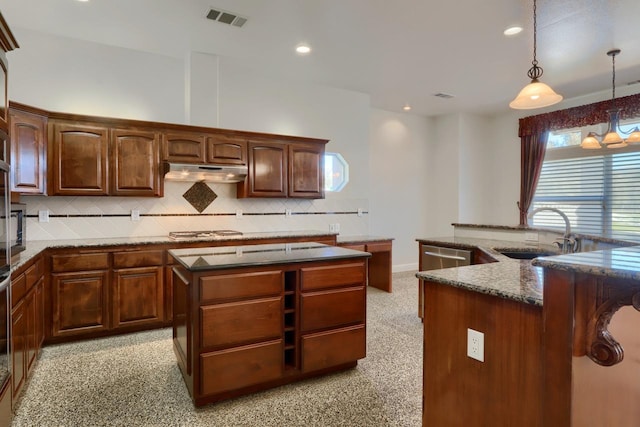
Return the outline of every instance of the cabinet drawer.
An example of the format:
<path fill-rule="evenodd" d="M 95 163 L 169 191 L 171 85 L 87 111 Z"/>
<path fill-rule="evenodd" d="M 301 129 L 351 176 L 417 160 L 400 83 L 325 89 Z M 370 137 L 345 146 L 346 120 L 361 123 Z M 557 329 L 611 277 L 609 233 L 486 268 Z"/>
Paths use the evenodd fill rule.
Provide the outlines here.
<path fill-rule="evenodd" d="M 144 251 L 117 252 L 113 254 L 113 264 L 114 268 L 127 268 L 136 267 L 159 266 L 163 264 L 163 250 L 147 250 Z"/>
<path fill-rule="evenodd" d="M 366 356 L 366 330 L 364 325 L 307 335 L 302 337 L 302 366 L 303 372 L 309 372 L 358 360 Z"/>
<path fill-rule="evenodd" d="M 200 302 L 213 302 L 226 301 L 238 299 L 261 297 L 279 295 L 283 290 L 283 272 L 279 271 L 272 271 L 268 272 L 261 272 L 223 275 L 217 276 L 200 278 Z"/>
<path fill-rule="evenodd" d="M 11 280 L 11 292 L 12 308 L 16 306 L 19 301 L 23 298 L 26 293 L 26 279 L 25 274 L 22 274 L 16 278 Z"/>
<path fill-rule="evenodd" d="M 364 287 L 332 291 L 326 291 L 314 293 L 301 294 L 301 329 L 303 332 L 328 328 L 364 322 L 366 317 L 366 293 Z"/>
<path fill-rule="evenodd" d="M 348 264 L 303 268 L 301 270 L 301 287 L 302 291 L 336 287 L 340 287 L 352 285 L 361 285 L 365 283 L 366 279 L 365 261 L 360 261 Z"/>
<path fill-rule="evenodd" d="M 208 395 L 241 388 L 277 379 L 282 376 L 283 366 L 283 345 L 281 339 L 269 342 L 203 354 L 200 357 L 201 370 L 200 389 L 201 394 Z"/>
<path fill-rule="evenodd" d="M 54 255 L 51 256 L 52 266 L 52 272 L 65 272 L 72 271 L 95 270 L 109 269 L 109 260 L 108 253 L 90 253 L 88 254 Z"/>
<path fill-rule="evenodd" d="M 200 308 L 201 330 L 201 347 L 215 347 L 252 342 L 280 337 L 283 329 L 282 297 L 273 298 L 238 302 L 223 304 L 204 306 Z"/>
<path fill-rule="evenodd" d="M 366 251 L 369 252 L 390 252 L 392 249 L 392 243 L 388 242 L 383 242 L 385 243 L 379 242 L 381 243 L 368 243 L 366 246 Z"/>

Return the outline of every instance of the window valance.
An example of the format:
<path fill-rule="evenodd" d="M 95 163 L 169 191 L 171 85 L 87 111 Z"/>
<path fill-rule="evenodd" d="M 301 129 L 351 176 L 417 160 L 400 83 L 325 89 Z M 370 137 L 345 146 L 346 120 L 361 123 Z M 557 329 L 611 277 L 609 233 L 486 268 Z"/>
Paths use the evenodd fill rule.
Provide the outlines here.
<path fill-rule="evenodd" d="M 608 110 L 612 108 L 611 100 L 608 100 L 585 105 L 522 118 L 519 121 L 519 137 L 530 135 L 539 134 L 544 131 L 575 128 L 609 122 L 609 117 Z M 629 96 L 616 98 L 616 108 L 621 108 L 620 119 L 623 120 L 633 118 L 640 117 L 640 94 L 635 94 Z"/>

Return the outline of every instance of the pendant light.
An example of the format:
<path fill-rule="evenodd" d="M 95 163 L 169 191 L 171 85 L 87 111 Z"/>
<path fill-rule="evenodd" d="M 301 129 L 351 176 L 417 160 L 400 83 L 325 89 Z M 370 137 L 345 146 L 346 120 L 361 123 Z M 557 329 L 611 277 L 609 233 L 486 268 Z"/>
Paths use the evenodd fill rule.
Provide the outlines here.
<path fill-rule="evenodd" d="M 543 74 L 543 69 L 538 66 L 538 62 L 536 58 L 537 48 L 537 7 L 536 0 L 533 1 L 533 26 L 534 30 L 533 51 L 533 58 L 532 65 L 527 74 L 532 81 L 520 91 L 518 95 L 509 105 L 512 109 L 533 109 L 545 107 L 556 104 L 562 100 L 562 96 L 554 92 L 552 88 L 538 80 Z"/>
<path fill-rule="evenodd" d="M 640 142 L 640 130 L 637 126 L 628 133 L 619 128 L 619 118 L 621 109 L 616 108 L 615 97 L 615 57 L 622 51 L 619 49 L 612 49 L 606 53 L 612 58 L 612 105 L 611 109 L 607 111 L 609 114 L 609 120 L 608 127 L 605 133 L 601 135 L 591 131 L 582 142 L 581 147 L 585 149 L 599 149 L 603 147 L 612 148 L 622 148 L 627 146 L 627 143 L 636 143 Z M 628 138 L 624 139 L 619 134 L 628 135 Z"/>

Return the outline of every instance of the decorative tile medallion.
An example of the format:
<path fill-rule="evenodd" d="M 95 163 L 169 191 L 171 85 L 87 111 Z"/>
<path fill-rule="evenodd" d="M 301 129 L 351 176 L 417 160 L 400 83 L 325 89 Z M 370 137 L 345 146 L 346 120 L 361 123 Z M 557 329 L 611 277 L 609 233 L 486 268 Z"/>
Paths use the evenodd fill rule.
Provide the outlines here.
<path fill-rule="evenodd" d="M 200 181 L 195 183 L 192 187 L 183 194 L 184 199 L 186 199 L 200 214 L 217 198 L 217 194 L 205 183 Z"/>

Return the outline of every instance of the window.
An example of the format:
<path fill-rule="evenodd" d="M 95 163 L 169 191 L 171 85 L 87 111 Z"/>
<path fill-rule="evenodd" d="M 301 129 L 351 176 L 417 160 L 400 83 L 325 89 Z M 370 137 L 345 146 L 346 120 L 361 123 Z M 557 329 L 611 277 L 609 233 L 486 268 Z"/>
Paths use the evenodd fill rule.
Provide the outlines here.
<path fill-rule="evenodd" d="M 586 133 L 585 129 L 550 133 L 549 140 L 540 178 L 533 201 L 531 210 L 544 206 L 557 208 L 563 211 L 571 221 L 572 230 L 576 232 L 634 241 L 640 240 L 640 146 L 634 145 L 621 149 L 582 150 L 579 146 L 579 142 Z M 564 223 L 561 217 L 555 213 L 543 211 L 537 214 L 530 222 L 534 226 L 558 227 L 564 230 Z"/>
<path fill-rule="evenodd" d="M 339 192 L 345 187 L 349 180 L 349 169 L 348 164 L 344 158 L 338 153 L 326 152 L 324 156 L 324 189 L 328 192 Z"/>

